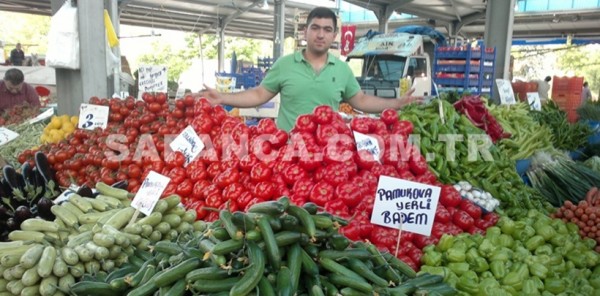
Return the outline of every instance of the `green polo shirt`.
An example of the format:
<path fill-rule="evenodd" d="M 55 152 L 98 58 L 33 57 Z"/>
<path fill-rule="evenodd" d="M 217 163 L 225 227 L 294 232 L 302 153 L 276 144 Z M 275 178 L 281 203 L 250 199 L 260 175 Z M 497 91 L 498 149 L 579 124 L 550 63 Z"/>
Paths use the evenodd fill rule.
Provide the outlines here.
<path fill-rule="evenodd" d="M 267 90 L 274 93 L 280 93 L 280 105 L 278 117 L 276 121 L 279 128 L 289 132 L 295 124 L 296 119 L 299 115 L 311 113 L 317 105 L 329 105 L 335 110 L 339 109 L 340 102 L 352 97 L 360 91 L 360 87 L 348 64 L 328 53 L 328 61 L 319 74 L 316 74 L 311 65 L 307 62 L 300 51 L 292 54 L 279 58 L 268 72 L 261 84 Z"/>

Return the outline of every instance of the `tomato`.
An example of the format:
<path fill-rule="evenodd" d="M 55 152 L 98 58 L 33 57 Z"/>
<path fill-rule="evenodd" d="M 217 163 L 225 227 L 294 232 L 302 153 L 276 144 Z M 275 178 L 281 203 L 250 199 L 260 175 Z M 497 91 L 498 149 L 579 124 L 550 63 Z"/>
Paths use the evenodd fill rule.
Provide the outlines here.
<path fill-rule="evenodd" d="M 263 181 L 258 183 L 257 183 L 255 187 L 253 189 L 253 195 L 258 198 L 264 200 L 270 200 L 274 197 L 275 191 L 275 187 L 274 183 L 267 181 Z"/>
<path fill-rule="evenodd" d="M 339 199 L 343 201 L 345 205 L 351 209 L 355 208 L 361 201 L 361 191 L 357 188 L 355 184 L 349 183 L 340 184 L 336 187 L 334 196 Z"/>
<path fill-rule="evenodd" d="M 301 179 L 306 178 L 308 175 L 306 171 L 298 164 L 290 164 L 290 165 L 286 167 L 283 171 L 283 178 L 286 183 L 290 185 L 294 185 L 294 183 Z"/>
<path fill-rule="evenodd" d="M 312 133 L 316 131 L 317 127 L 317 126 L 313 120 L 313 115 L 309 114 L 304 114 L 297 117 L 295 126 L 294 126 L 293 130 L 301 132 L 305 132 Z"/>
<path fill-rule="evenodd" d="M 213 178 L 217 176 L 220 172 L 222 170 L 221 165 L 219 162 L 213 162 L 207 167 L 207 171 L 209 178 Z"/>
<path fill-rule="evenodd" d="M 264 118 L 259 121 L 259 122 L 257 126 L 257 132 L 260 134 L 266 134 L 268 135 L 275 134 L 277 130 L 277 127 L 275 123 L 272 119 L 268 118 Z"/>
<path fill-rule="evenodd" d="M 134 164 L 131 164 L 127 166 L 128 176 L 131 178 L 139 179 L 141 177 L 142 171 L 139 166 L 138 166 Z"/>
<path fill-rule="evenodd" d="M 238 170 L 233 168 L 226 168 L 213 179 L 213 183 L 217 185 L 220 188 L 224 188 L 233 183 L 235 183 L 239 181 L 239 179 L 240 175 Z"/>
<path fill-rule="evenodd" d="M 332 185 L 324 181 L 319 181 L 312 188 L 309 196 L 309 200 L 320 206 L 324 206 L 328 201 L 332 199 L 335 189 Z"/>
<path fill-rule="evenodd" d="M 156 103 L 161 104 L 161 105 L 166 103 L 167 101 L 167 95 L 163 92 L 161 92 L 157 94 L 155 100 L 156 98 Z"/>
<path fill-rule="evenodd" d="M 381 117 L 380 115 L 381 121 L 382 121 L 387 125 L 391 125 L 398 121 L 398 113 L 396 110 L 392 109 L 386 109 L 381 112 Z"/>
<path fill-rule="evenodd" d="M 279 129 L 277 129 L 274 134 L 274 138 L 271 142 L 271 145 L 275 148 L 280 148 L 284 146 L 287 142 L 289 137 L 287 132 L 283 130 Z"/>
<path fill-rule="evenodd" d="M 460 205 L 460 209 L 464 211 L 468 214 L 474 219 L 476 220 L 480 219 L 482 214 L 482 210 L 481 207 L 475 204 L 471 201 L 465 198 L 466 199 L 462 199 Z"/>
<path fill-rule="evenodd" d="M 194 105 L 196 101 L 194 97 L 190 95 L 186 95 L 183 99 L 183 102 L 186 107 L 189 107 L 194 106 Z M 210 108 L 210 105 L 209 106 Z"/>
<path fill-rule="evenodd" d="M 339 199 L 333 199 L 335 200 L 330 200 L 325 203 L 324 207 L 327 212 L 340 217 L 345 218 L 350 218 L 350 215 L 348 207 L 343 200 Z"/>
<path fill-rule="evenodd" d="M 461 203 L 462 199 L 459 192 L 451 185 L 442 185 L 441 190 L 439 202 L 446 207 L 456 207 Z"/>
<path fill-rule="evenodd" d="M 206 206 L 210 207 L 217 208 L 223 204 L 222 197 L 220 192 L 213 192 L 208 195 L 207 196 L 205 200 Z"/>
<path fill-rule="evenodd" d="M 252 181 L 256 183 L 270 180 L 272 173 L 272 169 L 268 167 L 267 166 L 267 165 L 261 162 L 259 162 L 251 169 L 250 173 L 250 177 Z"/>
<path fill-rule="evenodd" d="M 239 166 L 241 170 L 247 172 L 251 172 L 252 168 L 256 165 L 258 164 L 258 160 L 256 156 L 253 154 L 246 154 L 241 158 L 239 162 Z"/>
<path fill-rule="evenodd" d="M 434 222 L 437 223 L 445 224 L 451 221 L 452 218 L 450 214 L 444 205 L 440 204 L 438 204 L 435 215 Z"/>
<path fill-rule="evenodd" d="M 354 223 L 352 223 L 340 229 L 340 233 L 341 233 L 349 239 L 353 241 L 357 241 L 361 240 L 360 231 L 360 230 L 359 226 Z"/>
<path fill-rule="evenodd" d="M 191 180 L 190 179 L 186 179 L 177 185 L 176 192 L 179 196 L 184 197 L 188 197 L 192 194 L 193 190 L 193 185 Z"/>
<path fill-rule="evenodd" d="M 187 177 L 185 169 L 181 167 L 176 167 L 172 168 L 168 171 L 167 176 L 171 179 L 171 183 L 172 183 L 176 186 L 185 180 Z M 165 168 L 166 171 L 169 168 Z"/>
<path fill-rule="evenodd" d="M 153 113 L 157 113 L 162 110 L 162 108 L 161 104 L 154 102 L 153 103 L 149 103 L 147 106 L 148 110 Z"/>
<path fill-rule="evenodd" d="M 401 135 L 408 136 L 413 133 L 414 127 L 412 123 L 412 122 L 405 120 L 401 120 L 393 123 L 391 127 L 391 133 Z"/>
<path fill-rule="evenodd" d="M 298 179 L 294 184 L 292 190 L 294 196 L 307 200 L 309 197 L 312 189 L 314 185 L 311 179 L 307 177 L 303 177 L 305 178 Z"/>
<path fill-rule="evenodd" d="M 312 118 L 315 123 L 320 124 L 327 124 L 331 123 L 334 116 L 334 112 L 330 106 L 325 105 L 321 105 L 316 107 L 315 107 L 313 111 L 313 116 Z"/>
<path fill-rule="evenodd" d="M 317 143 L 321 146 L 325 146 L 327 145 L 329 140 L 336 136 L 338 132 L 336 128 L 329 124 L 321 124 L 317 127 L 316 132 L 316 138 L 315 136 Z"/>
<path fill-rule="evenodd" d="M 409 161 L 409 166 L 412 173 L 416 176 L 422 175 L 423 174 L 427 171 L 429 170 L 428 164 L 423 156 L 418 156 L 420 157 L 411 157 Z"/>
<path fill-rule="evenodd" d="M 242 195 L 242 193 L 246 191 L 246 190 L 243 185 L 237 182 L 236 183 L 232 183 L 227 186 L 223 189 L 222 196 L 223 197 L 225 201 L 229 200 L 233 200 L 235 201 L 239 198 L 238 197 Z"/>
<path fill-rule="evenodd" d="M 461 229 L 465 231 L 467 231 L 470 227 L 474 225 L 474 220 L 469 214 L 462 210 L 457 210 L 453 215 L 453 220 L 452 218 L 453 223 Z"/>
<path fill-rule="evenodd" d="M 369 128 L 368 119 L 364 117 L 353 117 L 350 123 L 350 126 L 352 130 L 363 134 L 368 134 L 369 132 Z"/>

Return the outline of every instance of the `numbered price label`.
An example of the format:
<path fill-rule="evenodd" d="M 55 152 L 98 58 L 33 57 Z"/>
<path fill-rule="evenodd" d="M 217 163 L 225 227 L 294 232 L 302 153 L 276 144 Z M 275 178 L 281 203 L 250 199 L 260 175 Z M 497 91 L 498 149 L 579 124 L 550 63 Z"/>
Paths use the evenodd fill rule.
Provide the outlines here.
<path fill-rule="evenodd" d="M 79 122 L 78 127 L 82 129 L 92 130 L 99 127 L 99 128 L 106 129 L 109 115 L 109 107 L 90 104 L 81 104 L 80 109 Z"/>
<path fill-rule="evenodd" d="M 498 90 L 501 104 L 509 105 L 516 104 L 516 102 L 511 82 L 508 80 L 500 79 L 496 79 L 496 83 Z"/>
<path fill-rule="evenodd" d="M 142 183 L 131 204 L 131 206 L 138 210 L 146 215 L 150 215 L 165 189 L 170 182 L 170 178 L 157 173 L 153 171 L 150 171 L 147 177 Z"/>
<path fill-rule="evenodd" d="M 372 155 L 376 161 L 380 160 L 381 149 L 380 149 L 378 140 L 376 138 L 354 131 L 353 132 L 357 149 L 357 151 L 364 150 L 368 151 Z"/>
<path fill-rule="evenodd" d="M 171 149 L 174 151 L 179 151 L 184 155 L 186 160 L 185 165 L 186 166 L 196 158 L 200 153 L 204 149 L 205 145 L 195 131 L 192 126 L 187 126 L 170 144 Z"/>
<path fill-rule="evenodd" d="M 375 199 L 371 223 L 397 229 L 401 226 L 403 230 L 427 236 L 430 236 L 441 191 L 440 187 L 395 178 L 386 176 L 380 176 Z"/>
<path fill-rule="evenodd" d="M 19 134 L 13 131 L 3 127 L 0 127 L 0 146 L 1 146 L 15 139 L 19 136 Z"/>

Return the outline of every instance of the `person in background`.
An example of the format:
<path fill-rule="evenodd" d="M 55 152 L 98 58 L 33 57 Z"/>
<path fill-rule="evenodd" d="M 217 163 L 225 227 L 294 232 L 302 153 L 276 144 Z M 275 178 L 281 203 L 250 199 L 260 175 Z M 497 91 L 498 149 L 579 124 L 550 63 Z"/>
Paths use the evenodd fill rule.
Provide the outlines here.
<path fill-rule="evenodd" d="M 581 96 L 581 103 L 584 104 L 588 101 L 591 101 L 592 97 L 591 91 L 588 86 L 588 82 L 584 82 L 583 85 Z"/>
<path fill-rule="evenodd" d="M 21 45 L 22 44 L 18 43 L 16 44 L 16 48 L 11 51 L 10 57 L 10 61 L 12 65 L 17 66 L 23 66 L 23 61 L 25 60 L 25 56 L 23 50 L 21 49 Z"/>
<path fill-rule="evenodd" d="M 207 98 L 212 104 L 221 104 L 242 108 L 255 107 L 267 102 L 279 92 L 281 102 L 278 116 L 276 121 L 279 128 L 288 131 L 292 129 L 298 116 L 311 113 L 317 105 L 329 105 L 336 111 L 343 100 L 356 109 L 369 113 L 378 113 L 388 108 L 399 109 L 415 101 L 421 101 L 422 97 L 411 96 L 414 90 L 409 91 L 399 99 L 387 99 L 365 94 L 361 89 L 350 68 L 346 63 L 329 53 L 329 49 L 338 34 L 337 17 L 331 9 L 324 7 L 317 7 L 310 12 L 307 18 L 305 33 L 307 45 L 305 49 L 280 58 L 276 61 L 259 86 L 241 92 L 231 93 L 219 93 L 215 89 L 204 86 L 205 90 L 197 95 Z"/>
<path fill-rule="evenodd" d="M 550 85 L 549 82 L 551 81 L 551 77 L 547 76 L 544 80 L 540 80 L 536 81 L 538 85 L 538 92 L 541 102 L 544 103 L 548 100 L 549 100 L 549 96 L 548 93 L 550 89 Z"/>
<path fill-rule="evenodd" d="M 41 106 L 38 94 L 32 86 L 24 82 L 24 75 L 22 71 L 16 68 L 11 68 L 5 72 L 4 78 L 0 83 L 0 111 L 3 111 L 17 105 L 26 104 L 39 107 Z"/>

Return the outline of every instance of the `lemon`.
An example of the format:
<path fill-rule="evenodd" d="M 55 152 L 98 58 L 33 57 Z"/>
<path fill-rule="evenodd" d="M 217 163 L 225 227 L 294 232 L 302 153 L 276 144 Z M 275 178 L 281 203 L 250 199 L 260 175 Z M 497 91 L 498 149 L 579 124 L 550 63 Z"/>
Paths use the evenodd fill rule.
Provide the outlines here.
<path fill-rule="evenodd" d="M 76 115 L 72 116 L 71 115 L 70 122 L 74 125 L 72 126 L 77 126 L 78 124 L 78 116 L 74 116 Z"/>
<path fill-rule="evenodd" d="M 51 119 L 51 120 L 47 127 L 49 127 L 51 129 L 57 129 L 61 128 L 62 124 L 62 122 L 60 118 L 55 116 L 54 115 Z"/>
<path fill-rule="evenodd" d="M 63 123 L 61 129 L 65 134 L 69 134 L 73 132 L 75 130 L 75 126 L 69 121 L 70 122 Z"/>
<path fill-rule="evenodd" d="M 65 114 L 58 117 L 60 118 L 60 119 L 63 124 L 67 122 L 70 122 L 70 116 Z"/>

